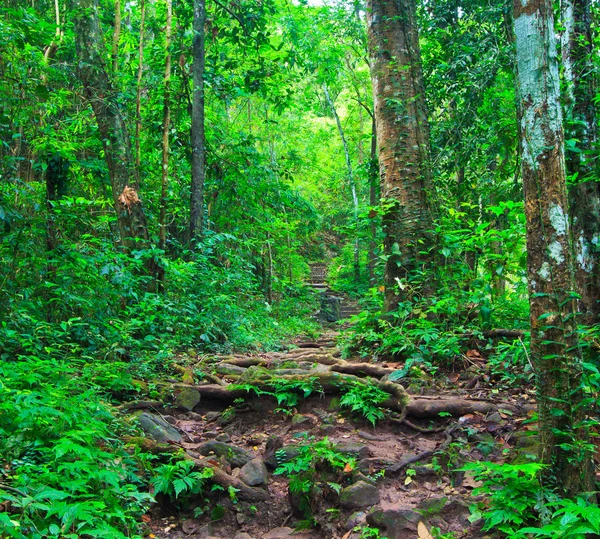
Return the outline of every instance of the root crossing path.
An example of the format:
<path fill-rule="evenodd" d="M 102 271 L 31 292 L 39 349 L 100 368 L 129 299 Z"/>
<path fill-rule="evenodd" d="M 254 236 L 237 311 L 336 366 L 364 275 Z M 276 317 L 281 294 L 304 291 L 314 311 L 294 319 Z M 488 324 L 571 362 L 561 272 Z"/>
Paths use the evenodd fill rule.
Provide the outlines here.
<path fill-rule="evenodd" d="M 147 434 L 145 448 L 157 453 L 181 451 L 197 470 L 209 469 L 212 474 L 203 495 L 181 496 L 176 500 L 162 499 L 146 517 L 150 532 L 158 538 L 280 539 L 285 537 L 359 539 L 366 528 L 378 528 L 381 537 L 392 539 L 427 537 L 424 531 L 436 527 L 457 537 L 481 537 L 480 525 L 469 522 L 469 505 L 475 502 L 471 492 L 478 484 L 474 475 L 457 470 L 468 461 L 497 460 L 523 438 L 518 428 L 528 411 L 529 396 L 504 397 L 498 403 L 485 398 L 490 388 L 460 384 L 444 389 L 421 386 L 420 396 L 409 396 L 403 385 L 419 386 L 416 380 L 390 381 L 402 365 L 342 360 L 335 346 L 335 333 L 329 332 L 317 340 L 296 342 L 298 347 L 287 352 L 250 355 L 183 357 L 173 366 L 182 379 L 159 384 L 166 401 L 136 401 L 120 407 L 127 414 L 135 413 Z M 194 379 L 197 372 L 205 373 L 201 382 Z M 527 443 L 517 451 L 527 451 Z"/>

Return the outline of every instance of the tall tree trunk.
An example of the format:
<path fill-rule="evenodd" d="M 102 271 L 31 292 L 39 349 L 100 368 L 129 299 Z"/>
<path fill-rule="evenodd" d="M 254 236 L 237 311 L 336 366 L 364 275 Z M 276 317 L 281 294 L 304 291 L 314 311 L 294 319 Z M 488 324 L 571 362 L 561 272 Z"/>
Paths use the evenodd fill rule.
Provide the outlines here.
<path fill-rule="evenodd" d="M 135 140 L 135 163 L 138 176 L 140 175 L 141 157 L 141 143 L 140 139 L 141 131 L 141 97 L 143 70 L 144 44 L 145 16 L 146 11 L 145 0 L 141 0 L 140 10 L 141 11 L 140 34 L 138 52 L 138 65 L 136 89 L 136 117 Z"/>
<path fill-rule="evenodd" d="M 586 449 L 587 433 L 582 424 L 585 414 L 581 384 L 582 369 L 578 353 L 575 310 L 572 246 L 568 221 L 563 131 L 552 0 L 514 0 L 514 15 L 519 93 L 522 113 L 522 171 L 524 183 L 531 327 L 531 355 L 536 374 L 539 421 L 541 462 L 549 465 L 543 477 L 543 485 L 561 490 L 572 496 L 594 490 L 590 455 Z"/>
<path fill-rule="evenodd" d="M 431 178 L 428 162 L 430 153 L 429 132 L 414 0 L 367 0 L 367 17 L 370 61 L 379 154 L 381 194 L 386 209 L 383 217 L 384 247 L 387 258 L 385 273 L 385 312 L 395 311 L 404 294 L 401 289 L 398 295 L 398 280 L 412 281 L 428 258 L 427 252 L 431 245 L 430 234 L 432 219 L 429 203 Z M 415 285 L 423 295 L 429 293 L 429 288 L 421 278 Z"/>
<path fill-rule="evenodd" d="M 355 280 L 359 282 L 360 276 L 359 251 L 359 241 L 358 237 L 359 229 L 359 205 L 356 187 L 348 144 L 334 103 L 329 93 L 327 86 L 323 84 L 323 89 L 327 102 L 334 117 L 343 146 L 348 176 L 348 181 L 351 192 L 353 204 L 353 214 L 355 225 L 354 254 L 354 272 Z"/>
<path fill-rule="evenodd" d="M 375 252 L 377 243 L 377 213 L 374 209 L 378 202 L 378 192 L 377 188 L 378 180 L 378 173 L 376 164 L 377 154 L 377 142 L 375 118 L 373 113 L 372 120 L 370 154 L 368 170 L 369 172 L 369 203 L 372 209 L 369 215 L 370 221 L 369 259 L 368 264 L 370 286 L 375 286 L 375 272 L 376 256 Z"/>
<path fill-rule="evenodd" d="M 166 216 L 167 196 L 169 172 L 169 138 L 170 116 L 170 93 L 171 71 L 171 49 L 172 17 L 172 0 L 166 0 L 165 60 L 163 110 L 162 139 L 162 162 L 161 193 L 159 219 L 159 249 L 166 250 Z"/>
<path fill-rule="evenodd" d="M 112 48 L 111 52 L 112 64 L 112 71 L 114 75 L 118 70 L 118 53 L 120 37 L 121 29 L 121 0 L 115 0 L 115 18 L 113 34 Z"/>
<path fill-rule="evenodd" d="M 589 324 L 598 323 L 600 318 L 600 185 L 597 181 L 599 170 L 598 159 L 594 152 L 598 133 L 594 100 L 596 93 L 595 69 L 592 62 L 593 44 L 591 0 L 561 0 L 561 11 L 564 30 L 562 37 L 562 50 L 566 95 L 564 100 L 566 138 L 576 143 L 575 147 L 568 144 L 566 156 L 566 170 L 574 181 L 570 188 L 570 204 L 576 259 L 575 268 L 578 293 L 582 296 L 578 306 L 584 321 Z"/>
<path fill-rule="evenodd" d="M 86 96 L 94 112 L 102 141 L 111 183 L 121 243 L 127 249 L 143 249 L 148 247 L 148 232 L 146 219 L 138 193 L 139 176 L 132 160 L 130 140 L 116 97 L 117 93 L 106 71 L 104 38 L 99 23 L 97 0 L 73 0 L 75 33 L 78 62 L 78 74 L 83 84 Z"/>
<path fill-rule="evenodd" d="M 191 173 L 192 173 L 190 215 L 190 242 L 193 247 L 202 234 L 203 226 L 203 208 L 205 173 L 205 144 L 204 121 L 204 86 L 205 44 L 204 24 L 206 15 L 205 0 L 194 0 L 193 11 L 194 15 L 193 24 L 193 51 L 192 84 L 193 89 L 192 106 L 191 140 L 192 150 Z"/>

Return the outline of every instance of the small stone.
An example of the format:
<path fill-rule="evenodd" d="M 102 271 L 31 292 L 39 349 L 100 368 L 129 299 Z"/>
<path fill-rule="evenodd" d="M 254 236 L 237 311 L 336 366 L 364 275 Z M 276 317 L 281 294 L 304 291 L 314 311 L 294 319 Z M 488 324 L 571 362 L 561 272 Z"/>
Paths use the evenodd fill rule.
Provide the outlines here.
<path fill-rule="evenodd" d="M 192 411 L 196 405 L 200 402 L 201 397 L 199 392 L 193 387 L 184 387 L 176 394 L 174 403 L 176 407 L 185 410 Z"/>
<path fill-rule="evenodd" d="M 263 534 L 263 539 L 286 539 L 292 536 L 295 530 L 291 528 L 287 527 L 281 527 L 271 530 L 264 535 Z"/>
<path fill-rule="evenodd" d="M 339 500 L 340 506 L 345 508 L 356 509 L 373 505 L 380 501 L 380 497 L 378 489 L 374 486 L 364 481 L 359 481 L 352 485 L 341 490 Z"/>
<path fill-rule="evenodd" d="M 337 397 L 333 397 L 330 402 L 329 407 L 328 405 L 328 410 L 333 411 L 339 409 L 340 403 L 340 399 Z"/>
<path fill-rule="evenodd" d="M 266 466 L 264 462 L 261 458 L 255 458 L 246 464 L 241 468 L 240 479 L 249 486 L 253 486 L 266 485 L 268 482 L 268 474 Z"/>
<path fill-rule="evenodd" d="M 310 421 L 310 418 L 307 417 L 300 414 L 295 414 L 292 418 L 291 423 L 294 425 L 299 425 Z"/>
<path fill-rule="evenodd" d="M 236 521 L 237 521 L 239 525 L 241 525 L 245 523 L 247 519 L 247 516 L 243 513 L 237 513 L 236 516 Z"/>
<path fill-rule="evenodd" d="M 215 431 L 205 431 L 203 434 L 205 439 L 215 439 L 218 435 L 219 437 L 219 433 Z"/>
<path fill-rule="evenodd" d="M 243 532 L 241 533 L 239 533 L 234 536 L 233 539 L 253 539 L 251 535 L 247 533 Z"/>
<path fill-rule="evenodd" d="M 494 412 L 486 417 L 486 422 L 491 423 L 499 423 L 503 421 L 503 419 L 499 413 L 498 412 Z"/>
<path fill-rule="evenodd" d="M 351 514 L 349 518 L 346 520 L 345 527 L 346 530 L 353 530 L 354 528 L 363 524 L 366 522 L 366 511 L 358 511 Z"/>
<path fill-rule="evenodd" d="M 335 449 L 342 454 L 356 457 L 359 459 L 364 459 L 370 457 L 372 453 L 369 447 L 363 444 L 349 443 L 335 443 Z"/>
<path fill-rule="evenodd" d="M 254 455 L 248 451 L 227 443 L 215 441 L 209 441 L 202 444 L 196 448 L 202 455 L 206 456 L 212 453 L 220 457 L 222 457 L 233 467 L 241 467 L 254 458 Z"/>
<path fill-rule="evenodd" d="M 231 442 L 231 437 L 226 433 L 220 433 L 222 434 L 218 434 L 215 438 L 216 441 L 221 442 L 227 443 Z"/>
<path fill-rule="evenodd" d="M 319 428 L 320 431 L 324 434 L 331 434 L 335 432 L 337 428 L 333 425 L 329 424 L 322 424 Z"/>
<path fill-rule="evenodd" d="M 221 412 L 213 411 L 209 411 L 204 415 L 204 419 L 208 422 L 213 421 L 217 419 L 221 416 Z"/>

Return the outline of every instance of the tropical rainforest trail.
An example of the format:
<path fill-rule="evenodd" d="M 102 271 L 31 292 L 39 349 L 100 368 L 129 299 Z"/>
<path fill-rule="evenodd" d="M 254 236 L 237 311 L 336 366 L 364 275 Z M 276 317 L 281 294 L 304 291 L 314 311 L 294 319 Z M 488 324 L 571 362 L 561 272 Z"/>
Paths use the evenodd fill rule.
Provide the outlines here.
<path fill-rule="evenodd" d="M 535 439 L 523 424 L 533 410 L 531 390 L 500 396 L 489 381 L 482 357 L 470 350 L 471 363 L 465 371 L 449 374 L 444 388 L 427 380 L 410 380 L 412 390 L 418 391 L 404 404 L 405 389 L 398 383 L 385 381 L 400 365 L 342 360 L 335 344 L 336 332 L 328 331 L 317 340 L 300 340 L 293 350 L 260 354 L 188 357 L 177 363 L 184 381 L 170 381 L 173 401 L 134 402 L 120 406 L 127 414 L 136 409 L 141 426 L 156 440 L 144 443 L 146 448 L 157 453 L 182 449 L 196 469 L 213 469 L 212 481 L 219 490 L 174 506 L 163 497 L 144 519 L 150 530 L 158 538 L 278 539 L 283 537 L 357 539 L 371 526 L 390 539 L 430 537 L 423 532 L 434 527 L 458 537 L 482 537 L 481 521 L 469 522 L 469 506 L 479 499 L 471 493 L 480 484 L 472 471 L 461 471 L 462 465 L 483 460 L 503 461 L 508 453 L 524 462 L 535 449 Z M 359 414 L 369 403 L 351 401 L 345 406 L 343 384 L 382 388 L 391 396 L 373 409 L 382 414 L 372 424 Z M 207 383 L 189 384 L 194 368 L 211 374 Z M 195 519 L 192 514 L 209 499 L 211 508 Z M 311 529 L 293 532 L 304 524 Z M 305 492 L 292 491 L 302 484 Z"/>

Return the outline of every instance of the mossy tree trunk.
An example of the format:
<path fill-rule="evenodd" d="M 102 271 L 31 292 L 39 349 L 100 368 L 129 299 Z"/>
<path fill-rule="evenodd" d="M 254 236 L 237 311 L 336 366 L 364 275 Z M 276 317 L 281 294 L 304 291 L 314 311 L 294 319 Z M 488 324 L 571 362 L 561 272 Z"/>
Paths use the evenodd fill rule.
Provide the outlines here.
<path fill-rule="evenodd" d="M 573 258 L 568 216 L 564 151 L 564 140 L 552 0 L 514 0 L 514 15 L 519 95 L 522 114 L 522 165 L 525 199 L 531 332 L 531 354 L 536 373 L 541 451 L 541 462 L 549 465 L 543 477 L 543 486 L 558 489 L 571 496 L 593 490 L 590 455 L 586 447 L 588 433 L 584 426 L 585 413 L 581 383 L 582 373 L 576 330 L 576 308 L 573 292 L 575 287 Z"/>
<path fill-rule="evenodd" d="M 429 129 L 425 99 L 415 6 L 412 0 L 367 0 L 367 18 L 370 62 L 379 155 L 381 194 L 384 206 L 383 221 L 385 254 L 388 258 L 385 270 L 385 312 L 394 311 L 403 297 L 397 293 L 399 280 L 413 280 L 424 268 L 429 259 L 430 237 L 432 222 L 429 199 L 431 178 L 428 163 L 430 152 Z M 416 285 L 420 294 L 426 293 L 429 288 L 422 278 Z"/>
<path fill-rule="evenodd" d="M 600 184 L 597 180 L 599 169 L 599 162 L 594 148 L 597 143 L 597 126 L 594 100 L 596 95 L 595 69 L 592 62 L 593 42 L 591 0 L 561 0 L 561 11 L 563 27 L 562 41 L 563 73 L 565 85 L 565 123 L 566 137 L 571 143 L 567 145 L 566 162 L 567 173 L 574 180 L 569 191 L 575 253 L 575 272 L 578 292 L 581 297 L 579 307 L 583 321 L 589 324 L 598 323 L 600 318 Z"/>
<path fill-rule="evenodd" d="M 73 9 L 78 68 L 78 75 L 83 84 L 86 96 L 93 109 L 104 148 L 105 157 L 112 186 L 113 198 L 117 216 L 121 243 L 127 250 L 148 248 L 149 243 L 146 218 L 138 192 L 139 176 L 132 158 L 129 135 L 117 99 L 117 93 L 108 75 L 105 62 L 106 49 L 99 21 L 99 10 L 97 0 L 73 0 L 71 5 Z"/>

